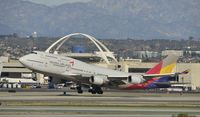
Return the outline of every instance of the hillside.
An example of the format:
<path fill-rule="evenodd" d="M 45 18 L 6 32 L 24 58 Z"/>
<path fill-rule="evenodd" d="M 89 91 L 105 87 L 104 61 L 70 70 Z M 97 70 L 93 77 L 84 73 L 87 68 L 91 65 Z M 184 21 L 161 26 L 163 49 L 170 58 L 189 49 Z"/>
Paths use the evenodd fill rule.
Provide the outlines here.
<path fill-rule="evenodd" d="M 63 36 L 63 35 L 75 32 L 80 32 L 87 33 L 99 38 L 135 38 L 149 39 L 156 38 L 175 39 L 188 38 L 190 35 L 196 38 L 200 38 L 200 0 L 132 0 L 95 0 L 90 2 L 84 3 L 69 3 L 54 7 L 50 7 L 43 5 L 32 3 L 27 1 L 17 0 L 0 0 L 0 34 L 7 34 L 15 32 L 23 36 L 28 35 L 35 31 L 41 36 Z"/>

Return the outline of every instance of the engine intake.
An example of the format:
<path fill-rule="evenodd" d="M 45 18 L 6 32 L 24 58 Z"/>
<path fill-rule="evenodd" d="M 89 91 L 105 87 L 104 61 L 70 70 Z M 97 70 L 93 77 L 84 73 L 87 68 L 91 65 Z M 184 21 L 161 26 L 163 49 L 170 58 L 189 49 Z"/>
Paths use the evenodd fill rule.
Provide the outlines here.
<path fill-rule="evenodd" d="M 132 84 L 136 84 L 141 83 L 143 82 L 143 78 L 140 76 L 134 76 L 136 75 L 132 76 L 131 75 L 127 77 L 127 82 Z"/>
<path fill-rule="evenodd" d="M 132 76 L 128 76 L 127 81 L 128 79 L 128 83 L 132 83 Z"/>
<path fill-rule="evenodd" d="M 90 80 L 89 78 L 90 83 L 97 85 L 102 85 L 106 82 L 105 81 L 103 76 L 91 76 Z"/>

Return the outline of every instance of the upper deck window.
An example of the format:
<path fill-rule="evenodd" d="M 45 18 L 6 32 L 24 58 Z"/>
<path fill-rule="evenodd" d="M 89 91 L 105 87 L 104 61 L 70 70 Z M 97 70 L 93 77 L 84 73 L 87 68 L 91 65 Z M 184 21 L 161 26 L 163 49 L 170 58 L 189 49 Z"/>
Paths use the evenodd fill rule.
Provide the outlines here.
<path fill-rule="evenodd" d="M 31 54 L 37 54 L 37 52 L 32 51 Z"/>
<path fill-rule="evenodd" d="M 45 55 L 45 57 L 54 58 L 55 59 L 59 59 L 57 57 L 50 55 Z"/>

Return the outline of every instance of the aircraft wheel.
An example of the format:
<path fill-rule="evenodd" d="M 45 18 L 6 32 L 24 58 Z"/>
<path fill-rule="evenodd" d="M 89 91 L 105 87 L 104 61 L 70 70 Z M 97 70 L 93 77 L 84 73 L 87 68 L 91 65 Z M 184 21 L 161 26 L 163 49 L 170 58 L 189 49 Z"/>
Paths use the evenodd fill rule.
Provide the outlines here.
<path fill-rule="evenodd" d="M 83 93 L 83 90 L 78 90 L 78 93 L 81 94 Z"/>
<path fill-rule="evenodd" d="M 89 90 L 87 91 L 91 93 L 92 91 L 92 89 L 87 89 Z"/>
<path fill-rule="evenodd" d="M 97 92 L 94 90 L 91 91 L 92 94 L 96 94 Z"/>
<path fill-rule="evenodd" d="M 84 93 L 83 92 L 82 88 L 79 84 L 79 86 L 77 86 L 77 92 L 80 94 Z"/>

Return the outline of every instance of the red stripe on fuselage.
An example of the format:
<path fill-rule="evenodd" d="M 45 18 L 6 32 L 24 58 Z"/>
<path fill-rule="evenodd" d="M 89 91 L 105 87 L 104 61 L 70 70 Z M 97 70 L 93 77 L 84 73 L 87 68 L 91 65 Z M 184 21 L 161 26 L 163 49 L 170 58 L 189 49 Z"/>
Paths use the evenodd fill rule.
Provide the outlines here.
<path fill-rule="evenodd" d="M 123 89 L 131 89 L 129 90 L 134 89 L 146 89 L 147 87 L 148 86 L 153 83 L 153 82 L 157 80 L 157 78 L 153 78 L 144 83 L 136 84 L 132 84 L 128 86 L 125 88 Z"/>

